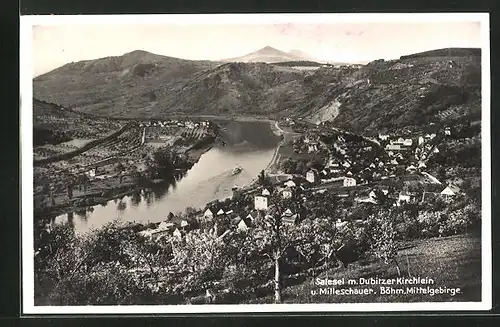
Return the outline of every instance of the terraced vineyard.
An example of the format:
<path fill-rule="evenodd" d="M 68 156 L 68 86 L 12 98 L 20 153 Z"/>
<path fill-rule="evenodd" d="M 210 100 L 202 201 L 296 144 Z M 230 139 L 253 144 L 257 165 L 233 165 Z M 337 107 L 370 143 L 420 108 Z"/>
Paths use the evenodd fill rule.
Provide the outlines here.
<path fill-rule="evenodd" d="M 106 141 L 105 142 L 86 151 L 79 155 L 75 156 L 70 159 L 58 164 L 61 168 L 69 166 L 77 165 L 81 167 L 89 165 L 111 157 L 118 156 L 134 149 L 141 145 L 143 129 L 137 127 L 129 129 L 117 137 Z"/>

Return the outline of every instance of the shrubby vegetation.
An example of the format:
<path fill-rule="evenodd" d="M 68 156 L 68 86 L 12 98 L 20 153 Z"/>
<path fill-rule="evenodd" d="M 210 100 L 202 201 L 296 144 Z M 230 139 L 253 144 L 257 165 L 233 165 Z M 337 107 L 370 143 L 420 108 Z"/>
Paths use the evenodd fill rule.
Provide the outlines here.
<path fill-rule="evenodd" d="M 69 141 L 71 140 L 71 136 L 67 133 L 63 131 L 52 130 L 45 128 L 39 128 L 35 127 L 33 130 L 33 146 L 40 146 L 46 144 L 57 144 Z"/>
<path fill-rule="evenodd" d="M 44 234 L 35 258 L 35 291 L 37 304 L 64 305 L 102 304 L 239 303 L 274 293 L 275 302 L 282 302 L 282 290 L 296 280 L 340 264 L 345 266 L 366 256 L 374 256 L 390 265 L 395 265 L 402 276 L 407 273 L 400 270 L 396 259 L 400 246 L 410 240 L 459 234 L 470 231 L 480 226 L 480 205 L 468 196 L 459 196 L 451 203 L 439 198 L 424 204 L 408 204 L 398 207 L 343 206 L 341 202 L 332 202 L 332 211 L 308 210 L 298 225 L 284 223 L 282 216 L 284 210 L 292 205 L 285 200 L 272 199 L 273 206 L 268 215 L 260 215 L 249 231 L 240 231 L 218 219 L 218 232 L 211 228 L 193 229 L 180 239 L 174 237 L 151 241 L 136 233 L 146 226 L 110 224 L 96 231 L 76 236 L 70 225 L 58 225 Z M 344 227 L 336 228 L 336 217 L 352 217 Z M 242 213 L 251 201 L 242 196 L 239 200 Z M 186 218 L 195 216 L 196 212 L 192 209 L 181 216 Z M 356 217 L 365 217 L 362 223 L 355 222 Z"/>

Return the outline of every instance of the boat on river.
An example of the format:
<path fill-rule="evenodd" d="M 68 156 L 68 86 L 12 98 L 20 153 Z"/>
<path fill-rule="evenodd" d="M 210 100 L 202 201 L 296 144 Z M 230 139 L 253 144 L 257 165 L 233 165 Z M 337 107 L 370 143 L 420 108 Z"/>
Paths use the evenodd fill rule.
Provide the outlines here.
<path fill-rule="evenodd" d="M 240 173 L 243 169 L 242 167 L 238 165 L 238 167 L 237 165 L 234 169 L 233 167 L 232 174 L 233 175 L 235 175 Z"/>

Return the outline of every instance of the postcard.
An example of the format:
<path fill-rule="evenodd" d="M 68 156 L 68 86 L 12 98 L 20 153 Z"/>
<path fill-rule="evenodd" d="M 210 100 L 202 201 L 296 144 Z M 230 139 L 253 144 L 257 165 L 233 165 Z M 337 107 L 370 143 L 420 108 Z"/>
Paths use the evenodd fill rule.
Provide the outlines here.
<path fill-rule="evenodd" d="M 491 241 L 490 89 L 489 16 L 483 13 L 397 14 L 281 14 L 21 16 L 22 268 L 22 314 L 262 313 L 469 310 L 489 310 L 492 302 Z"/>

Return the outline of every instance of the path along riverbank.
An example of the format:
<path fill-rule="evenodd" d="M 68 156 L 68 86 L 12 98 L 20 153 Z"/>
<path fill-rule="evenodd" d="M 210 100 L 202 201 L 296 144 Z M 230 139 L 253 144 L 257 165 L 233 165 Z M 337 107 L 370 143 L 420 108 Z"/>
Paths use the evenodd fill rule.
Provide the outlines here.
<path fill-rule="evenodd" d="M 285 131 L 279 127 L 278 121 L 274 121 L 270 120 L 270 127 L 274 134 L 278 135 L 281 139 L 276 147 L 272 157 L 267 166 L 265 167 L 264 172 L 268 174 L 272 172 L 273 167 L 279 160 L 280 156 L 279 152 L 280 148 L 284 145 L 286 137 L 285 136 Z M 254 187 L 258 180 L 258 176 L 255 176 L 250 182 L 242 187 L 243 190 L 247 190 Z"/>

